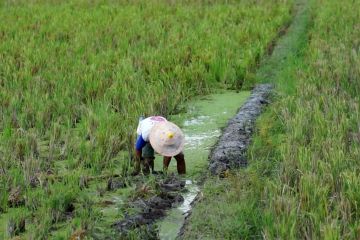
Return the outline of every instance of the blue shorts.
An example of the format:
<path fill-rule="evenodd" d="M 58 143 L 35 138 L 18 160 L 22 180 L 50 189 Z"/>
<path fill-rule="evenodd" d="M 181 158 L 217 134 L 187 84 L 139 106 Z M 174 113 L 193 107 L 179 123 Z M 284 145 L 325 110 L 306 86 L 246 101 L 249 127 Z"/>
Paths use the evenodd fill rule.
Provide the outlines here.
<path fill-rule="evenodd" d="M 154 158 L 155 156 L 154 150 L 149 142 L 147 142 L 143 139 L 141 135 L 140 135 L 137 140 L 135 146 L 136 150 L 142 150 L 142 157 L 147 158 Z"/>

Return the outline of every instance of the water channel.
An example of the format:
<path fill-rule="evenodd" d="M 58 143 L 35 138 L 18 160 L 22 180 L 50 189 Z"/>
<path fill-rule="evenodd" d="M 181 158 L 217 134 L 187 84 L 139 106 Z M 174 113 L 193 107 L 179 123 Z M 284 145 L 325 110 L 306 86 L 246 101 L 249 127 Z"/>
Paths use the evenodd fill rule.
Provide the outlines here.
<path fill-rule="evenodd" d="M 226 126 L 229 119 L 235 115 L 237 111 L 249 96 L 250 92 L 244 91 L 239 92 L 231 91 L 223 91 L 223 92 L 202 97 L 194 100 L 187 103 L 186 110 L 182 113 L 170 117 L 171 121 L 175 122 L 181 127 L 184 132 L 186 142 L 184 152 L 187 166 L 186 183 L 185 187 L 187 191 L 183 194 L 184 202 L 180 205 L 168 211 L 167 217 L 158 223 L 159 229 L 159 235 L 160 239 L 175 239 L 179 232 L 183 224 L 186 217 L 191 209 L 191 204 L 200 190 L 196 183 L 200 176 L 207 169 L 209 153 L 216 142 L 221 133 L 221 129 Z M 160 155 L 155 161 L 156 169 L 162 169 L 162 160 Z M 176 161 L 173 159 L 168 170 L 176 172 Z"/>

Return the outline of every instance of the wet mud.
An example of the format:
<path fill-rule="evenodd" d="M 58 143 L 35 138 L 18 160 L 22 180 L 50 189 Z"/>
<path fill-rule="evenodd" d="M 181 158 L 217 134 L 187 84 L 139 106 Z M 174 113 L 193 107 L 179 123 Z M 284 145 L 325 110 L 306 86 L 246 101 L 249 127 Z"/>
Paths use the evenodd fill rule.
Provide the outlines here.
<path fill-rule="evenodd" d="M 145 228 L 146 238 L 158 239 L 157 229 L 152 225 L 158 220 L 164 218 L 166 214 L 166 210 L 170 209 L 182 203 L 184 200 L 181 193 L 184 191 L 185 181 L 181 179 L 174 175 L 171 175 L 166 178 L 158 183 L 157 189 L 158 193 L 151 197 L 147 199 L 143 198 L 139 198 L 133 201 L 128 203 L 129 207 L 137 210 L 138 213 L 131 215 L 126 215 L 124 219 L 113 224 L 112 226 L 119 232 L 121 236 L 127 236 L 132 230 L 137 229 Z"/>
<path fill-rule="evenodd" d="M 123 188 L 126 188 L 127 186 L 126 182 L 123 179 L 119 178 L 110 178 L 107 183 L 107 189 L 108 191 L 112 191 Z"/>
<path fill-rule="evenodd" d="M 182 234 L 184 230 L 183 226 L 191 212 L 193 205 L 196 201 L 200 193 L 200 189 L 197 183 L 190 180 L 186 180 L 186 189 L 188 190 L 184 195 L 183 193 L 184 201 L 178 206 L 168 211 L 165 220 L 160 223 L 159 230 L 159 239 L 174 239 Z"/>
<path fill-rule="evenodd" d="M 139 189 L 137 192 L 137 197 L 130 199 L 123 205 L 125 209 L 123 219 L 112 224 L 119 237 L 126 239 L 135 236 L 140 239 L 173 239 L 182 234 L 184 224 L 187 218 L 191 213 L 192 206 L 200 193 L 199 182 L 192 180 L 204 177 L 204 172 L 208 165 L 208 160 L 212 149 L 221 133 L 220 129 L 228 124 L 228 119 L 235 115 L 237 110 L 248 98 L 250 94 L 249 92 L 226 92 L 226 93 L 213 95 L 209 98 L 194 102 L 185 114 L 173 115 L 172 119 L 179 123 L 183 128 L 187 141 L 184 152 L 187 160 L 187 166 L 189 170 L 186 181 L 182 180 L 174 175 L 169 176 L 163 180 L 163 176 L 156 177 L 156 189 Z M 258 110 L 251 105 L 262 103 L 268 98 L 262 92 L 267 92 L 265 85 L 255 88 L 252 95 L 247 102 L 252 101 L 248 109 Z M 126 183 L 132 185 L 137 182 L 137 185 L 141 185 L 141 179 L 138 183 L 135 178 L 130 181 L 125 181 L 116 178 L 108 180 L 107 190 L 114 190 L 125 187 Z M 153 191 L 150 195 L 141 193 L 149 191 Z M 162 160 L 154 162 L 161 164 Z M 157 168 L 161 168 L 160 164 Z"/>
<path fill-rule="evenodd" d="M 251 141 L 251 137 L 254 131 L 256 119 L 260 115 L 264 108 L 270 101 L 270 95 L 273 88 L 272 84 L 260 84 L 254 88 L 250 96 L 237 113 L 228 123 L 215 147 L 210 154 L 209 170 L 214 175 L 220 175 L 229 169 L 236 168 L 247 165 L 246 151 Z"/>

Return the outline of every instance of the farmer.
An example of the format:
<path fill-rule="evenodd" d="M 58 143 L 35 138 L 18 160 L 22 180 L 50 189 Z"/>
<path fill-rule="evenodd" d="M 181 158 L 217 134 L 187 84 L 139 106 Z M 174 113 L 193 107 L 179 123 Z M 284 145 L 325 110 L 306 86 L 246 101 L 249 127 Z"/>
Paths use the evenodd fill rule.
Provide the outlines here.
<path fill-rule="evenodd" d="M 186 168 L 184 156 L 182 152 L 184 144 L 184 135 L 178 126 L 161 116 L 151 116 L 140 121 L 137 130 L 138 137 L 135 146 L 135 151 L 136 155 L 135 160 L 135 169 L 132 175 L 136 175 L 140 173 L 140 162 L 143 162 L 143 173 L 148 174 L 151 168 L 152 173 L 156 173 L 154 170 L 154 150 L 163 156 L 163 167 L 165 172 L 167 170 L 172 157 L 175 157 L 177 164 L 177 170 L 179 174 L 186 174 Z"/>

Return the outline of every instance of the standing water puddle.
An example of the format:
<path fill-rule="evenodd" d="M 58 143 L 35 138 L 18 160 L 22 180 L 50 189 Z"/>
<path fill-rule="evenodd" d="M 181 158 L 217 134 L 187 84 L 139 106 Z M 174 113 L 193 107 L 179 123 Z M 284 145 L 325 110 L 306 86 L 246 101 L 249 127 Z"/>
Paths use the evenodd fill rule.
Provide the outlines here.
<path fill-rule="evenodd" d="M 188 103 L 185 113 L 181 113 L 170 117 L 171 121 L 177 123 L 182 129 L 185 135 L 185 147 L 184 151 L 187 171 L 186 178 L 186 191 L 183 195 L 184 201 L 181 205 L 168 211 L 167 216 L 158 224 L 159 228 L 159 235 L 160 239 L 175 239 L 178 235 L 184 223 L 186 217 L 191 209 L 191 204 L 194 200 L 200 190 L 195 181 L 207 167 L 208 163 L 208 158 L 211 149 L 216 142 L 221 133 L 221 128 L 225 126 L 229 119 L 235 115 L 237 111 L 244 102 L 250 93 L 244 91 L 237 93 L 233 91 L 225 91 L 221 93 L 210 95 L 205 98 L 197 99 Z M 162 160 L 159 156 L 155 161 L 157 170 L 162 168 Z M 176 171 L 176 161 L 172 160 L 168 170 L 172 171 Z"/>

